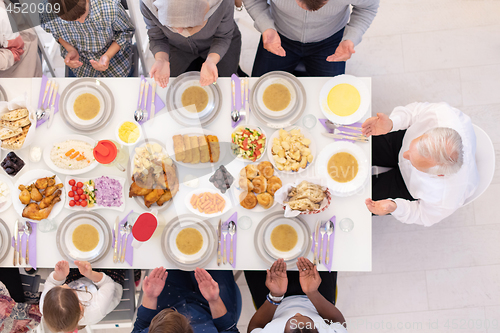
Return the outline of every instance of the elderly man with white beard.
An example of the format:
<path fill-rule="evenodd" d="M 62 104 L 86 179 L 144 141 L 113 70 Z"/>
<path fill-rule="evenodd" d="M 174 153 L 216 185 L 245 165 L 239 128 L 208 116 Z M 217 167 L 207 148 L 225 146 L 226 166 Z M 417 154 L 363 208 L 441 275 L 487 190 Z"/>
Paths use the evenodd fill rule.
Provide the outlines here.
<path fill-rule="evenodd" d="M 390 214 L 403 223 L 430 226 L 444 219 L 463 205 L 466 199 L 473 195 L 477 187 L 479 179 L 475 158 L 476 138 L 470 118 L 458 110 L 445 103 L 413 103 L 406 106 L 396 107 L 390 116 L 380 113 L 366 120 L 362 125 L 363 135 L 372 136 L 372 162 L 373 166 L 392 167 L 390 171 L 372 176 L 372 198 L 366 199 L 366 206 L 374 215 L 383 215 Z"/>

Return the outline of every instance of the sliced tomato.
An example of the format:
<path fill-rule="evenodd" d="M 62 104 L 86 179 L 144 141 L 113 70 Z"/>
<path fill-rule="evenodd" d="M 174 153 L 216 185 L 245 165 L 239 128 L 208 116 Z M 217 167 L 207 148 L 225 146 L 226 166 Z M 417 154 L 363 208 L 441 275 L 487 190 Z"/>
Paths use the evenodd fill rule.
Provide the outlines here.
<path fill-rule="evenodd" d="M 247 150 L 248 150 L 248 138 L 245 138 L 242 143 L 242 149 Z"/>

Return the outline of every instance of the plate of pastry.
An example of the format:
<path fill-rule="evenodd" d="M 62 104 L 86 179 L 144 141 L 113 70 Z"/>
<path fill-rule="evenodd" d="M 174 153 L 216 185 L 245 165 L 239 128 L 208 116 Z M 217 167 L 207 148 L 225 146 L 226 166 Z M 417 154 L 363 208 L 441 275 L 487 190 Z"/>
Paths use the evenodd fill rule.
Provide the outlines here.
<path fill-rule="evenodd" d="M 167 141 L 166 148 L 169 155 L 174 157 L 175 161 L 180 165 L 190 168 L 206 168 L 214 165 L 225 157 L 225 149 L 221 149 L 218 137 L 214 132 L 201 128 L 183 128 L 173 134 L 171 138 Z"/>
<path fill-rule="evenodd" d="M 254 212 L 262 212 L 266 211 L 275 205 L 274 194 L 282 185 L 282 180 L 275 174 L 275 170 L 272 164 L 268 161 L 264 161 L 258 164 L 250 164 L 241 169 L 238 181 L 238 186 L 234 187 L 241 206 Z"/>

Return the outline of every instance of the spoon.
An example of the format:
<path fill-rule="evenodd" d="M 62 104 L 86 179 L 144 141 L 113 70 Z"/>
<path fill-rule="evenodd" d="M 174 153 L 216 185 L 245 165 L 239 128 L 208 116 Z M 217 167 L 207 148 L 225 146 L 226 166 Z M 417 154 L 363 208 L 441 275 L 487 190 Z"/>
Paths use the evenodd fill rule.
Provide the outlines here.
<path fill-rule="evenodd" d="M 127 245 L 128 240 L 128 236 L 131 232 L 131 228 L 132 228 L 131 224 L 128 223 L 128 221 L 126 221 L 122 228 L 122 231 L 125 235 L 125 241 L 123 246 L 122 253 L 120 260 L 122 263 L 125 261 L 125 256 Z"/>
<path fill-rule="evenodd" d="M 330 237 L 334 230 L 334 226 L 332 222 L 329 220 L 327 222 L 325 227 L 327 236 L 327 244 L 326 259 L 325 261 L 327 265 L 329 262 L 329 256 L 330 244 L 329 246 L 330 241 Z"/>
<path fill-rule="evenodd" d="M 234 260 L 233 259 L 233 237 L 236 232 L 236 226 L 235 222 L 231 221 L 230 221 L 228 226 L 230 237 L 230 255 L 229 262 L 232 266 Z"/>
<path fill-rule="evenodd" d="M 32 227 L 30 222 L 25 220 L 24 231 L 27 236 L 26 241 L 26 254 L 25 258 L 27 266 L 29 263 L 29 236 L 31 235 L 32 231 Z"/>
<path fill-rule="evenodd" d="M 144 90 L 144 84 L 145 86 L 144 80 L 141 80 L 140 93 L 139 97 L 139 101 L 137 109 L 134 113 L 134 119 L 138 122 L 142 121 L 142 120 L 144 116 L 143 112 L 141 108 L 141 104 Z"/>
<path fill-rule="evenodd" d="M 235 89 L 235 85 L 234 80 L 231 80 L 232 93 L 232 97 L 233 105 L 231 113 L 231 118 L 233 122 L 238 122 L 240 118 L 240 115 L 239 110 L 236 109 Z"/>
<path fill-rule="evenodd" d="M 19 265 L 22 265 L 22 237 L 25 231 L 25 229 L 24 225 L 19 224 L 18 228 L 19 240 L 19 261 L 18 259 Z"/>

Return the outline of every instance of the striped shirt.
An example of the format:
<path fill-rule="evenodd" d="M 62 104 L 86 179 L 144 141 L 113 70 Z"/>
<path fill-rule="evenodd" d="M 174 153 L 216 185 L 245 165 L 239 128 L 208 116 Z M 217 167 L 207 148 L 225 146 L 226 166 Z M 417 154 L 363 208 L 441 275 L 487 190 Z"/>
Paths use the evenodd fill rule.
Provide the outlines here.
<path fill-rule="evenodd" d="M 48 32 L 52 34 L 57 41 L 61 38 L 77 49 L 80 57 L 79 60 L 84 65 L 72 70 L 77 77 L 127 77 L 131 69 L 131 58 L 132 54 L 131 41 L 135 29 L 122 5 L 115 0 L 90 0 L 90 12 L 83 24 L 77 21 L 65 21 L 53 14 L 45 14 L 42 18 L 42 22 L 41 26 Z M 120 47 L 119 51 L 110 61 L 108 69 L 104 71 L 95 70 L 90 63 L 90 60 L 94 60 L 99 61 L 100 57 L 107 51 L 114 40 Z M 61 45 L 61 54 L 64 59 L 68 52 Z"/>

